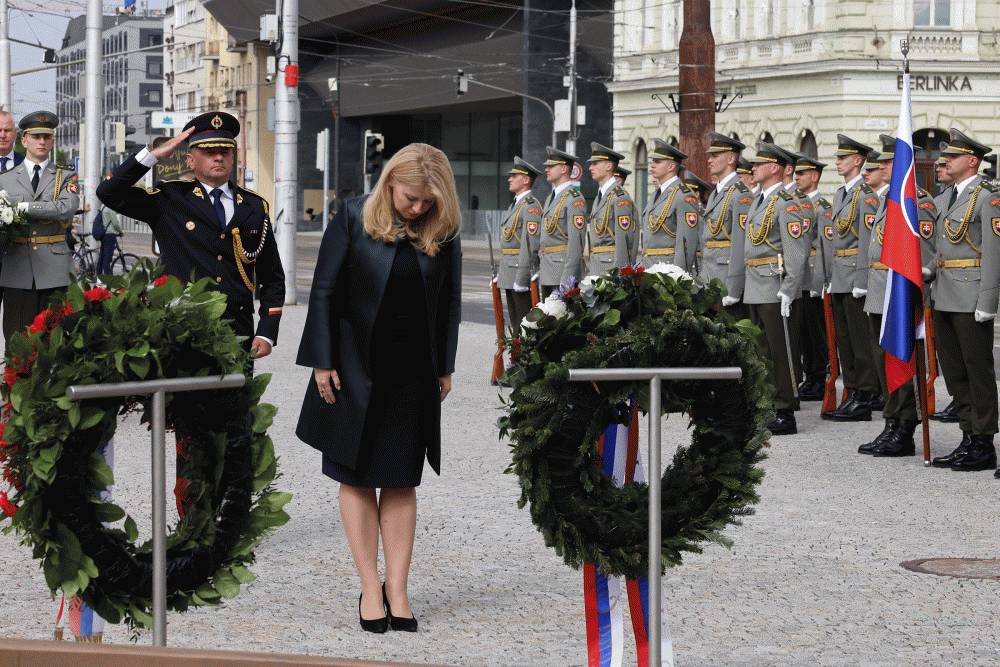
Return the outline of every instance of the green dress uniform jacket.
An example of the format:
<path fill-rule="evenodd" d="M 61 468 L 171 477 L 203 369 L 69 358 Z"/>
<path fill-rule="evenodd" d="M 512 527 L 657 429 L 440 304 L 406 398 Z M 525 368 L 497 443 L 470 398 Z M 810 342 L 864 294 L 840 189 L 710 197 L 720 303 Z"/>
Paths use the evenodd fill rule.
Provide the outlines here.
<path fill-rule="evenodd" d="M 214 210 L 209 196 L 198 182 L 189 180 L 163 181 L 150 190 L 133 185 L 150 170 L 132 156 L 114 171 L 110 179 L 99 183 L 96 195 L 105 205 L 127 216 L 146 222 L 151 228 L 158 243 L 167 272 L 183 281 L 210 277 L 227 297 L 226 318 L 233 321 L 236 334 L 250 338 L 257 334 L 277 344 L 279 323 L 285 296 L 284 275 L 269 217 L 268 203 L 257 194 L 230 183 L 235 202 L 233 216 L 223 228 Z M 258 324 L 255 331 L 253 324 L 253 306 L 255 287 L 260 301 Z"/>
<path fill-rule="evenodd" d="M 613 268 L 635 265 L 638 254 L 638 225 L 635 215 L 635 208 L 631 198 L 621 186 L 615 184 L 607 192 L 605 196 L 596 201 L 590 216 L 589 230 L 591 259 L 590 264 L 590 273 L 601 275 Z"/>
<path fill-rule="evenodd" d="M 885 194 L 881 195 L 881 202 L 872 233 L 867 257 L 869 264 L 868 291 L 865 299 L 864 312 L 874 314 L 884 314 L 884 296 L 888 274 L 887 267 L 881 262 L 887 205 L 888 188 Z M 935 258 L 935 224 L 937 217 L 937 210 L 933 199 L 928 192 L 917 187 L 918 225 L 921 238 L 921 264 L 929 269 Z"/>
<path fill-rule="evenodd" d="M 865 289 L 867 282 L 867 268 L 863 251 L 868 248 L 871 230 L 877 214 L 878 198 L 874 191 L 860 178 L 848 191 L 842 186 L 837 191 L 833 204 L 833 230 L 833 261 L 831 269 L 831 293 L 851 293 L 855 287 Z"/>
<path fill-rule="evenodd" d="M 802 291 L 808 291 L 813 282 L 812 269 L 814 264 L 811 249 L 818 230 L 816 222 L 816 214 L 811 198 L 793 183 L 792 183 L 785 186 L 787 192 L 792 195 L 800 207 L 802 215 L 803 235 L 809 244 L 802 283 Z"/>
<path fill-rule="evenodd" d="M 578 188 L 571 184 L 556 195 L 551 197 L 543 209 L 540 245 L 540 261 L 539 284 L 550 287 L 568 283 L 571 277 L 578 281 L 584 277 L 583 264 L 583 252 L 586 239 L 587 215 L 586 201 Z"/>
<path fill-rule="evenodd" d="M 643 246 L 642 253 L 644 266 L 648 267 L 661 262 L 673 263 L 694 276 L 699 233 L 700 202 L 696 191 L 692 190 L 679 179 L 674 178 L 655 198 L 643 214 Z"/>
<path fill-rule="evenodd" d="M 767 198 L 753 202 L 748 214 L 744 252 L 744 284 L 739 287 L 744 304 L 779 303 L 778 295 L 779 291 L 795 299 L 801 290 L 810 246 L 805 234 L 801 209 L 794 197 L 780 185 Z M 783 271 L 779 269 L 778 254 L 782 256 Z"/>
<path fill-rule="evenodd" d="M 499 264 L 499 286 L 503 289 L 513 289 L 515 284 L 524 288 L 529 287 L 531 277 L 538 265 L 539 242 L 541 237 L 542 219 L 542 204 L 529 191 L 525 196 L 510 205 L 501 222 L 501 256 Z"/>
<path fill-rule="evenodd" d="M 820 196 L 813 200 L 813 210 L 814 218 L 813 225 L 815 232 L 813 236 L 809 260 L 809 269 L 810 281 L 808 287 L 810 291 L 820 294 L 825 284 L 829 283 L 831 276 L 831 269 L 833 262 L 833 247 L 832 240 L 833 236 L 832 205 L 826 198 Z"/>
<path fill-rule="evenodd" d="M 704 224 L 701 228 L 701 246 L 700 277 L 706 282 L 716 278 L 726 284 L 730 268 L 731 258 L 735 257 L 738 264 L 742 262 L 747 212 L 753 200 L 752 194 L 735 173 L 721 193 L 717 188 L 712 190 L 704 210 Z"/>
<path fill-rule="evenodd" d="M 28 202 L 28 208 L 24 215 L 30 226 L 29 235 L 16 240 L 6 248 L 0 271 L 0 287 L 20 289 L 50 289 L 68 286 L 71 269 L 71 253 L 65 241 L 65 231 L 79 207 L 76 184 L 70 180 L 72 169 L 55 165 L 51 161 L 40 171 L 37 190 L 33 189 L 27 163 L 23 162 L 0 176 L 0 189 L 7 191 L 12 202 Z"/>
<path fill-rule="evenodd" d="M 958 195 L 953 205 L 942 211 L 939 222 L 940 234 L 936 244 L 936 260 L 930 268 L 935 275 L 932 291 L 936 311 L 972 313 L 976 310 L 996 314 L 1000 292 L 1000 257 L 997 253 L 1000 239 L 1000 196 L 993 185 L 977 176 Z"/>

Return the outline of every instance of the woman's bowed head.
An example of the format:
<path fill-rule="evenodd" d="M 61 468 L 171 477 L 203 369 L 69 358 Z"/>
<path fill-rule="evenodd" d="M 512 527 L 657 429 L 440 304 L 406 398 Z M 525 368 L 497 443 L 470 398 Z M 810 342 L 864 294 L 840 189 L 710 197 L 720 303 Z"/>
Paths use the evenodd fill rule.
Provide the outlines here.
<path fill-rule="evenodd" d="M 371 238 L 391 243 L 407 236 L 419 250 L 432 257 L 436 256 L 442 242 L 456 236 L 461 226 L 461 216 L 452 168 L 445 154 L 439 149 L 424 143 L 412 143 L 400 150 L 389 159 L 376 185 L 365 202 L 362 211 L 363 228 Z M 314 373 L 320 394 L 328 404 L 336 403 L 335 391 L 341 391 L 341 379 L 335 369 L 315 369 Z M 452 388 L 451 375 L 440 377 L 440 398 L 443 402 Z"/>

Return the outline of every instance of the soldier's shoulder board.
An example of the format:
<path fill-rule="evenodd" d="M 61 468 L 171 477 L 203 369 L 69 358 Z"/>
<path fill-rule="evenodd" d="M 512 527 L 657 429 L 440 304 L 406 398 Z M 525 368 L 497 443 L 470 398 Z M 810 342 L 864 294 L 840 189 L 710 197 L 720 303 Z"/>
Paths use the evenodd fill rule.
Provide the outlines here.
<path fill-rule="evenodd" d="M 750 190 L 741 179 L 737 178 L 735 185 L 736 190 L 741 193 L 747 193 L 751 192 Z"/>
<path fill-rule="evenodd" d="M 787 201 L 791 201 L 795 198 L 787 191 L 783 188 L 778 188 L 777 193 L 783 200 Z"/>
<path fill-rule="evenodd" d="M 980 185 L 985 190 L 992 192 L 996 192 L 1000 191 L 1000 190 L 994 181 L 983 180 Z"/>
<path fill-rule="evenodd" d="M 54 164 L 55 168 L 58 169 L 65 171 L 75 171 L 75 167 L 71 165 L 59 164 Z"/>
<path fill-rule="evenodd" d="M 529 205 L 536 205 L 539 203 L 537 199 L 531 194 L 529 194 L 524 197 L 524 201 Z"/>
<path fill-rule="evenodd" d="M 874 190 L 866 183 L 862 181 L 860 185 L 860 189 L 863 193 L 868 194 L 873 194 Z"/>
<path fill-rule="evenodd" d="M 821 196 L 817 199 L 817 203 L 824 208 L 832 208 L 832 204 L 827 200 L 823 197 Z"/>

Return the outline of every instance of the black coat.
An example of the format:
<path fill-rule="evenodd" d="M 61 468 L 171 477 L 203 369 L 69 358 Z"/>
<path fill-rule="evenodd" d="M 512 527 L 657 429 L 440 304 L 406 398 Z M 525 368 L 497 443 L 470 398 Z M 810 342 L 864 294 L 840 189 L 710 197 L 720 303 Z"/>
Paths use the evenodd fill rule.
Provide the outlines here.
<path fill-rule="evenodd" d="M 353 468 L 357 465 L 372 385 L 372 333 L 395 255 L 395 245 L 369 238 L 362 226 L 363 197 L 345 201 L 339 213 L 324 234 L 314 275 L 308 310 L 296 363 L 310 368 L 337 369 L 342 387 L 333 406 L 322 400 L 311 373 L 296 432 L 301 440 L 321 451 L 337 463 Z M 417 254 L 425 288 L 430 349 L 426 350 L 438 377 L 454 373 L 461 311 L 461 240 L 457 237 L 442 244 L 437 256 L 431 257 L 417 250 Z M 425 403 L 434 406 L 434 414 L 427 415 L 430 426 L 427 459 L 435 471 L 440 473 L 440 401 L 432 397 Z"/>
<path fill-rule="evenodd" d="M 182 280 L 210 277 L 227 296 L 226 318 L 232 319 L 237 335 L 251 337 L 258 334 L 277 344 L 279 324 L 285 296 L 285 279 L 270 220 L 267 202 L 255 193 L 230 183 L 235 199 L 234 213 L 226 228 L 222 230 L 208 195 L 197 181 L 185 180 L 162 181 L 153 189 L 132 186 L 150 170 L 132 156 L 114 171 L 111 178 L 99 183 L 96 196 L 111 209 L 149 224 L 158 243 L 166 271 Z M 253 323 L 254 294 L 244 281 L 237 265 L 235 238 L 237 230 L 244 250 L 251 253 L 259 249 L 253 264 L 242 266 L 248 278 L 256 283 L 260 302 L 258 324 L 255 331 Z"/>

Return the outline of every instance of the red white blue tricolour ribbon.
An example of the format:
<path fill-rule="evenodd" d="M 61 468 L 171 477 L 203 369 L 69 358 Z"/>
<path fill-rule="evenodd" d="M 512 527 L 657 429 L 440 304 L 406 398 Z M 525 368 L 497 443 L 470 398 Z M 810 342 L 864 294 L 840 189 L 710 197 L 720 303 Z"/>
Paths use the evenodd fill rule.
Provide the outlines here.
<path fill-rule="evenodd" d="M 648 667 L 648 626 L 649 622 L 648 583 L 646 577 L 628 580 L 620 576 L 607 576 L 592 563 L 585 563 L 584 568 L 584 588 L 588 659 L 588 667 L 619 667 L 623 664 L 624 648 L 624 608 L 627 601 L 636 644 L 637 664 L 641 667 Z M 615 423 L 608 426 L 599 439 L 598 450 L 602 458 L 602 470 L 620 486 L 634 482 L 642 483 L 647 480 L 638 447 L 638 408 L 633 402 L 628 426 Z M 661 665 L 673 666 L 672 642 L 670 636 L 666 611 L 661 614 Z"/>

